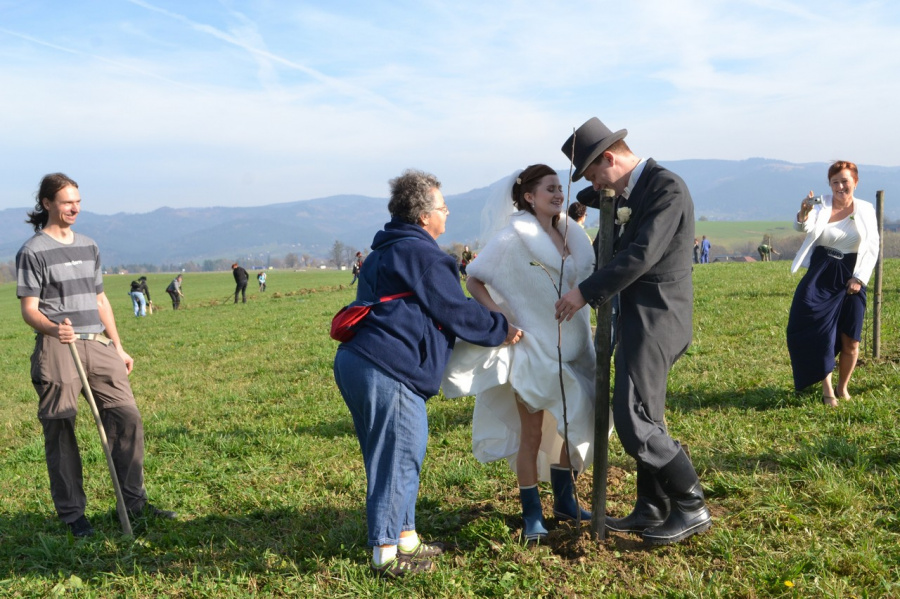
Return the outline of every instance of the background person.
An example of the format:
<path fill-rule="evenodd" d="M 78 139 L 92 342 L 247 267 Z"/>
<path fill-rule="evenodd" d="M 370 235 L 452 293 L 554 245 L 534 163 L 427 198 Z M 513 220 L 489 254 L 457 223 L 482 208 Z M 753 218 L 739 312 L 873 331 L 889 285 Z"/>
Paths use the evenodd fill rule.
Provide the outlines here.
<path fill-rule="evenodd" d="M 700 249 L 700 263 L 709 264 L 709 256 L 711 248 L 711 243 L 707 237 L 703 234 Z"/>
<path fill-rule="evenodd" d="M 473 260 L 473 254 L 468 245 L 466 245 L 461 253 L 459 269 L 462 279 L 466 281 L 467 275 L 467 267 L 469 263 Z"/>
<path fill-rule="evenodd" d="M 246 303 L 246 290 L 249 279 L 249 275 L 247 271 L 236 263 L 232 263 L 233 275 L 236 285 L 234 296 L 234 304 L 238 303 L 238 295 L 242 295 L 242 303 Z"/>
<path fill-rule="evenodd" d="M 568 217 L 583 228 L 586 220 L 587 206 L 577 201 L 570 204 L 567 213 Z"/>
<path fill-rule="evenodd" d="M 353 277 L 350 283 L 351 286 L 355 284 L 358 278 L 363 262 L 362 251 L 357 251 L 355 255 L 354 260 L 352 267 L 352 273 Z"/>
<path fill-rule="evenodd" d="M 694 237 L 693 254 L 693 263 L 698 265 L 700 254 L 700 243 L 698 239 Z"/>
<path fill-rule="evenodd" d="M 132 299 L 134 312 L 135 316 L 146 316 L 147 306 L 150 300 L 149 291 L 146 282 L 146 277 L 143 276 L 138 279 L 131 282 L 131 287 L 129 293 Z"/>
<path fill-rule="evenodd" d="M 266 286 L 267 275 L 265 271 L 260 271 L 257 276 L 259 288 L 259 292 L 265 292 Z"/>
<path fill-rule="evenodd" d="M 128 379 L 134 361 L 122 347 L 111 306 L 104 291 L 99 251 L 95 241 L 71 230 L 82 207 L 77 183 L 62 173 L 48 174 L 41 181 L 34 211 L 27 214 L 36 234 L 22 246 L 16 256 L 17 290 L 23 320 L 36 331 L 35 348 L 31 358 L 31 379 L 39 398 L 38 417 L 43 428 L 45 454 L 52 498 L 58 515 L 76 537 L 92 536 L 95 532 L 85 515 L 86 497 L 83 486 L 82 467 L 75 431 L 78 395 L 84 391 L 68 345 L 75 343 L 93 393 L 108 440 L 116 473 L 127 511 L 132 518 L 146 516 L 174 518 L 176 513 L 159 509 L 148 503 L 143 474 L 144 446 L 143 424 Z"/>
<path fill-rule="evenodd" d="M 138 280 L 139 284 L 139 288 L 145 297 L 147 305 L 148 311 L 152 314 L 153 309 L 153 305 L 152 300 L 150 294 L 146 276 L 141 276 Z"/>
<path fill-rule="evenodd" d="M 466 288 L 479 303 L 494 311 L 501 312 L 526 333 L 519 344 L 489 350 L 458 341 L 445 374 L 443 387 L 446 397 L 460 397 L 477 391 L 473 423 L 473 452 L 482 463 L 506 459 L 517 476 L 524 523 L 524 537 L 529 542 L 547 537 L 538 488 L 539 481 L 550 481 L 554 495 L 554 514 L 561 519 L 590 519 L 590 512 L 580 509 L 575 500 L 570 463 L 577 476 L 592 459 L 595 354 L 591 335 L 589 310 L 583 309 L 559 327 L 553 315 L 557 295 L 555 287 L 564 260 L 563 292 L 593 272 L 594 255 L 588 238 L 574 222 L 561 213 L 565 198 L 555 169 L 538 163 L 511 177 L 495 199 L 486 202 L 485 213 L 500 221 L 479 237 L 488 241 L 470 265 Z M 569 443 L 567 449 L 557 343 L 561 340 Z M 503 209 L 494 209 L 493 203 L 500 201 Z"/>
<path fill-rule="evenodd" d="M 456 338 L 490 346 L 517 340 L 521 334 L 502 314 L 491 312 L 461 292 L 455 260 L 439 248 L 436 240 L 444 231 L 449 211 L 440 190 L 440 183 L 433 175 L 410 169 L 390 182 L 391 194 L 388 208 L 392 218 L 374 237 L 372 251 L 363 264 L 356 298 L 360 301 L 411 291 L 413 295 L 374 306 L 351 341 L 340 344 L 334 360 L 335 380 L 352 416 L 364 461 L 367 479 L 366 507 L 369 545 L 373 547 L 372 570 L 377 574 L 390 577 L 433 570 L 432 558 L 442 553 L 442 545 L 422 543 L 416 533 L 415 510 L 421 468 L 427 445 L 428 427 L 425 401 L 438 392 L 441 376 Z"/>
<path fill-rule="evenodd" d="M 780 252 L 776 251 L 772 244 L 771 239 L 769 235 L 765 235 L 762 242 L 757 249 L 760 256 L 760 261 L 771 261 L 771 254 L 780 255 Z"/>
<path fill-rule="evenodd" d="M 638 533 L 650 544 L 672 544 L 711 527 L 711 518 L 696 471 L 680 444 L 669 435 L 664 417 L 668 371 L 689 346 L 692 338 L 693 295 L 691 254 L 694 235 L 694 210 L 690 192 L 681 178 L 651 160 L 638 158 L 623 140 L 628 130 L 613 132 L 594 117 L 582 125 L 563 145 L 562 152 L 573 160 L 573 181 L 585 177 L 598 189 L 612 189 L 619 197 L 616 213 L 618 225 L 612 260 L 560 298 L 555 307 L 558 320 L 570 320 L 587 302 L 596 307 L 620 295 L 613 401 L 615 428 L 625 451 L 637 461 L 637 500 L 633 513 L 624 518 L 606 518 L 608 530 Z"/>
<path fill-rule="evenodd" d="M 172 282 L 167 286 L 166 291 L 172 301 L 174 311 L 179 309 L 181 300 L 184 296 L 182 289 L 182 275 L 178 274 Z"/>
<path fill-rule="evenodd" d="M 866 287 L 878 258 L 879 237 L 874 206 L 870 203 L 853 197 L 858 181 L 858 168 L 853 162 L 837 161 L 828 168 L 828 179 L 832 194 L 823 196 L 820 203 L 814 203 L 813 191 L 802 201 L 795 225 L 797 230 L 806 232 L 806 236 L 792 264 L 791 272 L 795 272 L 802 266 L 809 268 L 796 289 L 790 311 L 787 329 L 787 340 L 796 391 L 821 381 L 823 404 L 837 406 L 837 398 L 850 399 L 848 385 L 857 361 L 866 305 Z M 835 355 L 839 355 L 839 374 L 836 394 L 832 383 Z"/>

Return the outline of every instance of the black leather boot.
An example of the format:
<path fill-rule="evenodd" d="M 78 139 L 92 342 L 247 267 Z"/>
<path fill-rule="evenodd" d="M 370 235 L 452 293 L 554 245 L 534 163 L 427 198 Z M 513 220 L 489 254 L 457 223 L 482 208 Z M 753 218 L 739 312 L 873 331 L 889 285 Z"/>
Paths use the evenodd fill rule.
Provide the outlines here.
<path fill-rule="evenodd" d="M 670 499 L 670 512 L 664 523 L 658 526 L 645 529 L 641 535 L 648 544 L 659 545 L 675 543 L 701 532 L 708 530 L 712 524 L 710 512 L 705 505 L 703 491 L 696 473 L 690 460 L 684 452 L 680 451 L 672 461 L 661 469 L 655 476 Z"/>
<path fill-rule="evenodd" d="M 637 500 L 632 513 L 623 518 L 614 518 L 607 516 L 605 522 L 606 530 L 625 533 L 641 533 L 646 529 L 662 525 L 669 514 L 670 508 L 670 501 L 656 479 L 655 475 L 645 466 L 639 463 L 637 467 Z"/>

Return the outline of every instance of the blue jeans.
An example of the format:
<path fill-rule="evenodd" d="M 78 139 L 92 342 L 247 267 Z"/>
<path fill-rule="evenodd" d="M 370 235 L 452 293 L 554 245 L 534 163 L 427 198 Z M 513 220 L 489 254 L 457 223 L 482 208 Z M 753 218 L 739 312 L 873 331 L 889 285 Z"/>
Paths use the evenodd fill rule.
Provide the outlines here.
<path fill-rule="evenodd" d="M 366 359 L 349 350 L 339 348 L 334 359 L 334 376 L 339 389 L 351 413 L 364 461 L 367 478 L 366 506 L 369 546 L 397 545 L 402 531 L 415 530 L 415 506 L 418 493 L 420 472 L 426 451 L 428 428 L 425 399 Z"/>
<path fill-rule="evenodd" d="M 136 316 L 146 316 L 146 301 L 143 292 L 130 292 L 131 297 L 133 302 L 134 314 Z"/>

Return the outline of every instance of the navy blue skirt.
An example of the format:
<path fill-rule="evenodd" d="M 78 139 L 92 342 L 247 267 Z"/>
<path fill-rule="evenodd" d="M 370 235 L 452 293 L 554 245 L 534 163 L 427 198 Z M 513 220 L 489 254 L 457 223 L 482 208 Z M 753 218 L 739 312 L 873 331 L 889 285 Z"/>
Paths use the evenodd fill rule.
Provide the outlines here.
<path fill-rule="evenodd" d="M 860 341 L 866 305 L 866 292 L 864 286 L 858 294 L 847 294 L 846 287 L 856 263 L 857 253 L 846 254 L 841 258 L 831 257 L 825 247 L 817 246 L 811 255 L 809 268 L 796 289 L 790 311 L 787 329 L 787 343 L 792 366 L 795 390 L 799 391 L 826 378 L 835 369 L 835 357 L 841 350 L 841 333 L 857 341 Z"/>

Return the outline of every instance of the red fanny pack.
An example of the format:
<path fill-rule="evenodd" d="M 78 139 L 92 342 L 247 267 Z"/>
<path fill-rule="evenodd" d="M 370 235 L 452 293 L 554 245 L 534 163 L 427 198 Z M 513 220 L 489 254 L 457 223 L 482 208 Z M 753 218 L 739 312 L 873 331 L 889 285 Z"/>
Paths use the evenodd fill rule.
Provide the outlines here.
<path fill-rule="evenodd" d="M 331 338 L 340 342 L 347 342 L 353 338 L 359 325 L 375 305 L 386 302 L 405 297 L 412 296 L 414 292 L 408 291 L 402 293 L 386 296 L 373 303 L 350 305 L 341 308 L 332 319 L 330 334 Z"/>

